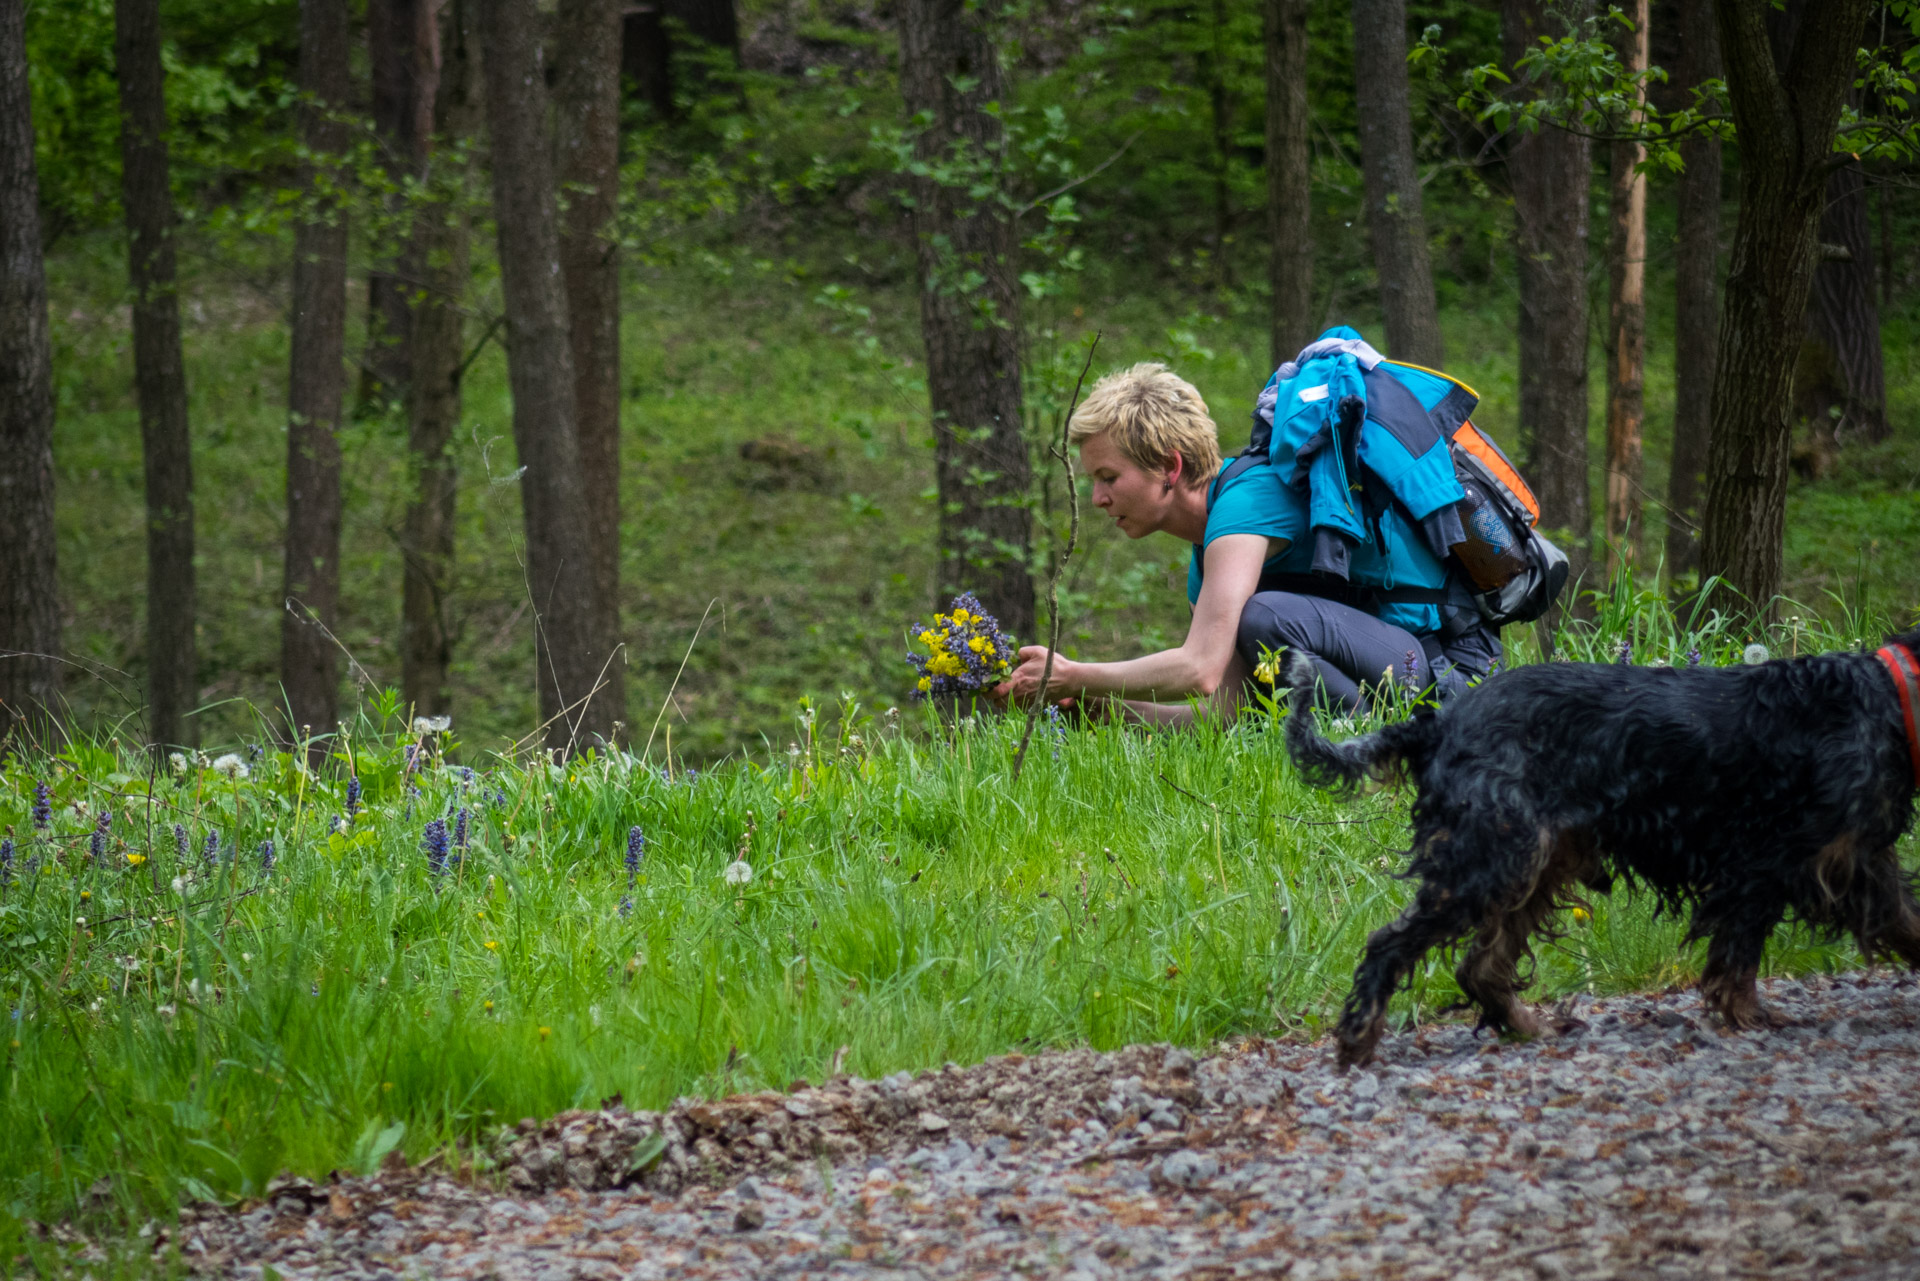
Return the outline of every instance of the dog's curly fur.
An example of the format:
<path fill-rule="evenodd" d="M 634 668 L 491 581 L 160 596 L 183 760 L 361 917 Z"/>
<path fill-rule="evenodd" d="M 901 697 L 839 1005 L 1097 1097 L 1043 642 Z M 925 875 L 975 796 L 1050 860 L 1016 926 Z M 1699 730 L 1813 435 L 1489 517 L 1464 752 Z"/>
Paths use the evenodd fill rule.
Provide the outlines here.
<path fill-rule="evenodd" d="M 1689 939 L 1710 939 L 1701 987 L 1704 1000 L 1728 1025 L 1741 1029 L 1775 1021 L 1756 993 L 1757 970 L 1771 930 L 1789 913 L 1825 937 L 1851 933 L 1863 954 L 1920 965 L 1920 906 L 1893 847 L 1914 819 L 1914 769 L 1893 684 L 1880 660 L 1868 653 L 1837 653 L 1749 666 L 1689 669 L 1558 663 L 1515 668 L 1449 702 L 1359 739 L 1334 744 L 1318 733 L 1311 708 L 1313 665 L 1298 654 L 1289 655 L 1287 745 L 1299 769 L 1317 785 L 1350 789 L 1364 780 L 1406 775 L 1417 787 L 1409 877 L 1420 881 L 1413 903 L 1395 921 L 1370 935 L 1337 1032 L 1340 1065 L 1366 1063 L 1383 1033 L 1388 1001 L 1428 950 L 1468 940 L 1455 975 L 1486 1027 L 1526 1037 L 1539 1029 L 1534 1015 L 1517 999 L 1531 939 L 1584 889 L 1606 893 L 1616 877 L 1652 890 L 1665 910 L 1691 910 Z M 1920 629 L 1891 639 L 1920 655 Z"/>

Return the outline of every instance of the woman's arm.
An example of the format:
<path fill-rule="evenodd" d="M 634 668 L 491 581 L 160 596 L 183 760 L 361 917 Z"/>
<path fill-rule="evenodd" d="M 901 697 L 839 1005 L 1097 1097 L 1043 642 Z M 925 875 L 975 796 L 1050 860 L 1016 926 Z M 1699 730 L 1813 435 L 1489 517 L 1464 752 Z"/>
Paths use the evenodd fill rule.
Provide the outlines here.
<path fill-rule="evenodd" d="M 1076 662 L 1056 654 L 1048 692 L 1051 697 L 1073 696 L 1090 697 L 1119 695 L 1131 700 L 1176 701 L 1196 695 L 1210 697 L 1227 682 L 1228 670 L 1235 657 L 1235 645 L 1241 612 L 1256 589 L 1265 560 L 1284 549 L 1286 542 L 1257 534 L 1228 534 L 1215 539 L 1204 551 L 1204 578 L 1187 637 L 1180 647 L 1124 661 L 1105 663 Z M 1047 650 L 1039 645 L 1020 649 L 1020 665 L 999 691 L 1022 703 L 1037 696 Z"/>

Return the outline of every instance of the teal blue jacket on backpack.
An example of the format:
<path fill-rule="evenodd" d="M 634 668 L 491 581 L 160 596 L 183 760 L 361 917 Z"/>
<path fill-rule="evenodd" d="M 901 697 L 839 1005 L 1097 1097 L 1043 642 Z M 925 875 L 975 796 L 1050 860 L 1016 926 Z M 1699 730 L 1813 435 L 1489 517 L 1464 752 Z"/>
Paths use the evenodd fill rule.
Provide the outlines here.
<path fill-rule="evenodd" d="M 1251 456 L 1263 452 L 1288 485 L 1307 499 L 1312 573 L 1376 591 L 1382 619 L 1419 634 L 1437 629 L 1450 585 L 1445 559 L 1465 537 L 1456 506 L 1467 496 L 1457 479 L 1449 439 L 1475 406 L 1475 398 L 1455 381 L 1408 364 L 1386 361 L 1350 327 L 1334 327 L 1275 373 L 1258 399 Z"/>

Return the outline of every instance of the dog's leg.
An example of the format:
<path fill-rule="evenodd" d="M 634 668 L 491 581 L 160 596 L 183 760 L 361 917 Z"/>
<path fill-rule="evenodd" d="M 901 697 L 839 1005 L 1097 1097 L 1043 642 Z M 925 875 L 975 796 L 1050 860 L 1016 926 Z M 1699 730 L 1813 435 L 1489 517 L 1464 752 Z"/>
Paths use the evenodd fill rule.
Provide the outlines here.
<path fill-rule="evenodd" d="M 1342 1070 L 1369 1061 L 1384 1032 L 1388 1002 L 1422 957 L 1431 949 L 1448 945 L 1462 936 L 1483 913 L 1455 892 L 1427 881 L 1419 889 L 1414 902 L 1394 921 L 1370 934 L 1336 1033 L 1338 1065 Z"/>
<path fill-rule="evenodd" d="M 1699 985 L 1704 1004 L 1733 1031 L 1783 1025 L 1783 1019 L 1760 1000 L 1757 990 L 1757 973 L 1768 938 L 1784 914 L 1785 897 L 1757 889 L 1734 901 L 1703 904 L 1693 927 L 1694 936 L 1710 934 L 1707 962 Z"/>
<path fill-rule="evenodd" d="M 1506 1035 L 1529 1039 L 1540 1033 L 1539 1019 L 1520 999 L 1520 960 L 1531 956 L 1530 941 L 1553 914 L 1560 894 L 1573 882 L 1594 879 L 1602 868 L 1591 834 L 1581 831 L 1565 831 L 1551 835 L 1543 831 L 1533 866 L 1537 870 L 1531 885 L 1513 905 L 1496 907 L 1481 921 L 1473 944 L 1456 969 L 1455 977 L 1464 994 L 1481 1010 L 1481 1025 Z"/>
<path fill-rule="evenodd" d="M 1839 918 L 1852 933 L 1862 954 L 1870 958 L 1896 957 L 1912 968 L 1920 969 L 1920 902 L 1916 901 L 1911 879 L 1904 871 L 1891 844 L 1859 863 L 1849 891 L 1839 906 Z"/>

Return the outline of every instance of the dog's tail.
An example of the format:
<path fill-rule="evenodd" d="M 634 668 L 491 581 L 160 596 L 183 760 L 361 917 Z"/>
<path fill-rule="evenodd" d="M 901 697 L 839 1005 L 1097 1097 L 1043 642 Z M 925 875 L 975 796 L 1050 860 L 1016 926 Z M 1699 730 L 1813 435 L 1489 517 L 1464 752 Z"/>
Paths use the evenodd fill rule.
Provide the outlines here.
<path fill-rule="evenodd" d="M 1315 723 L 1312 703 L 1317 674 L 1312 660 L 1295 648 L 1287 654 L 1283 678 L 1290 687 L 1289 712 L 1285 727 L 1285 742 L 1296 767 L 1313 785 L 1347 791 L 1368 780 L 1378 780 L 1425 763 L 1439 737 L 1438 725 L 1429 711 L 1359 738 L 1336 743 L 1321 735 Z"/>

